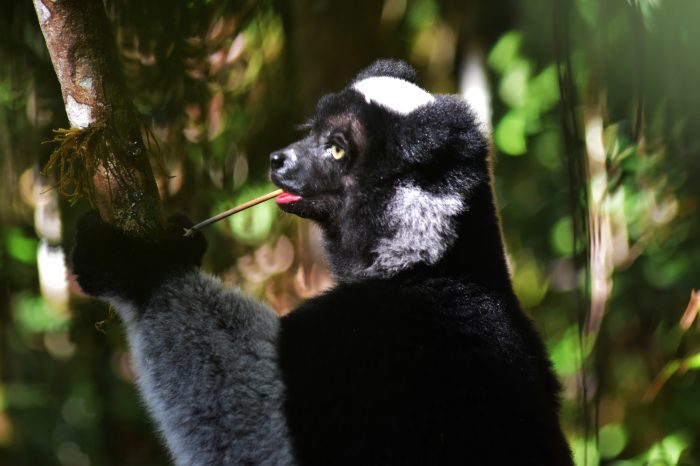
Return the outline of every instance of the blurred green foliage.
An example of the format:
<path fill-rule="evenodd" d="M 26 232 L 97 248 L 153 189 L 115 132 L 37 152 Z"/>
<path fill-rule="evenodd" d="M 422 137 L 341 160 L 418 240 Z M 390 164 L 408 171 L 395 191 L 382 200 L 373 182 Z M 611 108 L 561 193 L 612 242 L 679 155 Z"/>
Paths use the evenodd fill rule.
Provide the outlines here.
<path fill-rule="evenodd" d="M 150 120 L 173 177 L 158 179 L 167 208 L 200 219 L 272 189 L 266 180 L 267 154 L 295 139 L 294 129 L 319 95 L 344 83 L 362 66 L 386 54 L 407 59 L 417 67 L 427 89 L 460 93 L 462 71 L 473 54 L 486 74 L 491 106 L 495 181 L 516 293 L 542 333 L 563 386 L 563 422 L 579 465 L 700 465 L 700 324 L 697 317 L 700 303 L 690 291 L 700 288 L 700 115 L 700 64 L 696 50 L 700 40 L 700 3 L 695 0 L 557 0 L 517 1 L 384 0 L 380 11 L 376 2 L 361 0 L 349 7 L 317 0 L 240 2 L 212 0 L 183 2 L 108 0 L 107 5 L 129 90 L 139 111 Z M 38 173 L 52 147 L 39 143 L 51 139 L 51 129 L 66 126 L 60 92 L 30 2 L 10 2 L 0 7 L 0 406 L 0 464 L 123 465 L 167 464 L 167 457 L 135 393 L 133 372 L 120 325 L 108 322 L 103 335 L 94 326 L 108 314 L 104 307 L 79 295 L 69 279 L 70 295 L 38 250 L 43 243 L 70 248 L 74 221 L 88 206 L 50 208 L 45 191 L 53 182 Z M 318 267 L 314 230 L 302 221 L 281 214 L 268 202 L 207 230 L 210 247 L 205 266 L 228 282 L 255 292 L 282 312 L 328 285 L 328 275 Z M 568 165 L 574 152 L 584 157 L 588 235 L 574 236 Z M 569 66 L 575 100 L 561 100 L 560 82 Z M 344 34 L 351 13 L 353 37 Z M 59 221 L 62 241 L 51 235 Z"/>
<path fill-rule="evenodd" d="M 268 238 L 274 223 L 277 216 L 277 207 L 272 203 L 266 202 L 255 206 L 229 218 L 228 220 L 232 233 L 237 240 L 247 245 L 258 245 Z M 273 185 L 268 183 L 260 185 L 252 185 L 244 187 L 237 196 L 231 206 L 226 207 L 230 208 L 266 194 L 277 188 Z"/>
<path fill-rule="evenodd" d="M 6 236 L 5 247 L 10 256 L 15 260 L 22 263 L 31 265 L 36 263 L 36 254 L 38 242 L 35 238 L 26 236 L 17 228 L 10 228 L 6 230 Z"/>

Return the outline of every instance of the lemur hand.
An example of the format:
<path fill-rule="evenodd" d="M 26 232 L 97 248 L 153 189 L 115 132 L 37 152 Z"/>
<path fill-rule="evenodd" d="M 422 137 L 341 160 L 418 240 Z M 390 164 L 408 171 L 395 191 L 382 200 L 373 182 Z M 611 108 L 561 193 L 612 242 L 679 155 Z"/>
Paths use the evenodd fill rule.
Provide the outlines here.
<path fill-rule="evenodd" d="M 199 266 L 206 247 L 206 241 L 200 232 L 186 239 L 183 235 L 184 228 L 191 226 L 191 222 L 183 214 L 169 218 L 167 228 L 158 240 L 151 241 L 132 237 L 103 222 L 97 212 L 91 212 L 82 217 L 78 222 L 75 246 L 72 253 L 73 270 L 83 291 L 97 297 L 118 297 L 138 304 L 144 302 L 156 287 L 170 274 Z"/>

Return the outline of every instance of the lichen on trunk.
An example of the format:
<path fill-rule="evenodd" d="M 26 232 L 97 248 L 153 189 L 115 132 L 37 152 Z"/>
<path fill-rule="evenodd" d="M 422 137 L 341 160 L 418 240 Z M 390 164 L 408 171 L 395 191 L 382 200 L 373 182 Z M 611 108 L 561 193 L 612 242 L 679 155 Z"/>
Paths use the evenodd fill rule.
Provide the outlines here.
<path fill-rule="evenodd" d="M 48 0 L 34 0 L 39 21 L 62 91 L 65 108 L 72 128 L 57 131 L 55 141 L 58 145 L 47 166 L 47 170 L 59 169 L 59 188 L 73 200 L 85 195 L 99 211 L 104 220 L 127 232 L 143 237 L 153 237 L 161 230 L 163 222 L 162 208 L 148 156 L 149 150 L 142 137 L 142 126 L 131 103 L 127 98 L 118 64 L 116 50 L 102 2 L 67 0 L 56 2 Z"/>
<path fill-rule="evenodd" d="M 105 220 L 139 236 L 150 236 L 151 231 L 157 233 L 161 214 L 157 189 L 154 184 L 147 183 L 146 175 L 152 176 L 147 154 L 157 147 L 148 136 L 145 145 L 139 131 L 134 135 L 132 125 L 113 120 L 108 123 L 99 122 L 84 128 L 57 129 L 53 140 L 57 145 L 45 168 L 46 172 L 57 170 L 59 175 L 58 190 L 72 202 L 84 197 L 99 210 Z M 155 156 L 162 168 L 160 157 L 156 151 Z"/>

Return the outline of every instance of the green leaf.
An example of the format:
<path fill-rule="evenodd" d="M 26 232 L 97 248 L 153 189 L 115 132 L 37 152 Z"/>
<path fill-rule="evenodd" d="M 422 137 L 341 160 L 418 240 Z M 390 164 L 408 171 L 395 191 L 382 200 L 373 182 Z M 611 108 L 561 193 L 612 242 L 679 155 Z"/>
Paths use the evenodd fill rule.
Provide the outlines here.
<path fill-rule="evenodd" d="M 558 78 L 555 65 L 550 65 L 533 78 L 528 82 L 528 100 L 532 102 L 537 109 L 538 113 L 544 112 L 550 109 L 559 102 L 560 96 Z"/>
<path fill-rule="evenodd" d="M 602 427 L 599 432 L 599 448 L 600 456 L 605 459 L 615 458 L 622 452 L 626 445 L 628 440 L 628 436 L 623 426 L 618 424 L 609 424 Z"/>
<path fill-rule="evenodd" d="M 41 296 L 33 296 L 25 293 L 18 296 L 15 306 L 15 318 L 20 328 L 29 333 L 39 333 L 49 331 L 65 329 L 70 319 L 69 315 L 64 311 L 50 307 Z"/>
<path fill-rule="evenodd" d="M 592 26 L 596 24 L 596 0 L 577 0 L 576 3 L 580 15 L 588 24 Z"/>
<path fill-rule="evenodd" d="M 491 50 L 487 58 L 487 62 L 493 69 L 502 74 L 509 68 L 516 59 L 519 59 L 519 51 L 522 40 L 522 33 L 515 31 L 510 31 L 502 36 Z"/>
<path fill-rule="evenodd" d="M 579 369 L 583 358 L 584 359 L 589 355 L 593 347 L 594 342 L 592 338 L 586 338 L 581 342 L 579 339 L 578 329 L 575 325 L 568 328 L 560 338 L 551 340 L 548 345 L 549 346 L 550 356 L 556 372 L 561 376 L 571 375 Z"/>
<path fill-rule="evenodd" d="M 524 308 L 531 308 L 537 306 L 544 298 L 548 289 L 548 283 L 546 279 L 539 270 L 535 261 L 526 259 L 522 262 L 518 262 L 515 268 L 513 276 L 513 282 L 514 290 Z"/>
<path fill-rule="evenodd" d="M 599 457 L 595 442 L 592 438 L 586 441 L 579 437 L 575 437 L 570 440 L 570 444 L 573 456 L 574 462 L 576 466 L 591 466 L 599 464 Z"/>
<path fill-rule="evenodd" d="M 696 354 L 685 359 L 684 363 L 686 368 L 691 369 L 700 369 L 700 352 Z"/>
<path fill-rule="evenodd" d="M 412 3 L 408 10 L 407 15 L 408 24 L 414 29 L 423 29 L 433 24 L 438 18 L 439 11 L 436 2 L 433 0 L 419 0 Z"/>
<path fill-rule="evenodd" d="M 36 253 L 38 245 L 38 241 L 34 238 L 25 236 L 19 228 L 13 228 L 8 230 L 6 240 L 6 247 L 11 257 L 22 263 L 31 265 L 36 263 Z"/>
<path fill-rule="evenodd" d="M 527 103 L 528 91 L 528 81 L 530 77 L 530 64 L 525 60 L 521 59 L 517 59 L 510 64 L 504 74 L 499 86 L 499 96 L 505 103 L 512 107 L 522 107 Z"/>
<path fill-rule="evenodd" d="M 551 230 L 550 235 L 550 242 L 554 250 L 561 256 L 571 256 L 573 249 L 573 230 L 571 217 L 567 216 L 564 216 L 557 221 Z"/>
<path fill-rule="evenodd" d="M 690 445 L 689 437 L 682 433 L 676 433 L 668 436 L 659 442 L 655 443 L 641 458 L 644 462 L 643 464 L 656 465 L 664 465 L 673 466 L 678 465 L 682 454 Z"/>
<path fill-rule="evenodd" d="M 515 110 L 511 110 L 499 121 L 494 133 L 494 141 L 499 150 L 506 154 L 516 156 L 524 154 L 527 150 L 527 144 L 525 132 L 526 123 L 526 119 L 522 112 Z"/>
<path fill-rule="evenodd" d="M 271 201 L 267 201 L 229 217 L 229 224 L 233 234 L 238 240 L 247 245 L 257 245 L 264 241 L 268 236 L 275 221 L 277 210 L 275 203 Z M 265 194 L 276 188 L 268 183 L 263 185 L 251 186 L 243 189 L 237 197 L 233 205 L 238 205 Z"/>

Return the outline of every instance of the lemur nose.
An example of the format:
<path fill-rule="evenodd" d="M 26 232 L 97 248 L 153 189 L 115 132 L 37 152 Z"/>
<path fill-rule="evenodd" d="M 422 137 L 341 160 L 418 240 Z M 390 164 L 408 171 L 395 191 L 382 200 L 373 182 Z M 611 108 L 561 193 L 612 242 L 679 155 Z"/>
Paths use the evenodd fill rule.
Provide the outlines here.
<path fill-rule="evenodd" d="M 296 161 L 296 157 L 294 153 L 293 149 L 285 149 L 273 152 L 270 156 L 270 166 L 272 171 L 282 174 L 290 170 L 294 167 Z"/>
<path fill-rule="evenodd" d="M 275 151 L 270 156 L 270 166 L 272 170 L 279 170 L 284 164 L 287 157 L 284 151 Z"/>

